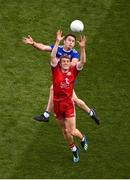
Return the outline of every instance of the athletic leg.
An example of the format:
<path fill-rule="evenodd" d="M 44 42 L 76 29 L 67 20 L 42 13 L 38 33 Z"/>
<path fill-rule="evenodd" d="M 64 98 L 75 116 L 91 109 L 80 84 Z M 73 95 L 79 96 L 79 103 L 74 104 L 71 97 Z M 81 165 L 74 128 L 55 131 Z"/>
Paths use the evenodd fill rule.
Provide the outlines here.
<path fill-rule="evenodd" d="M 50 93 L 48 103 L 46 110 L 47 112 L 51 113 L 52 112 L 54 107 L 53 100 L 53 85 L 51 85 L 50 89 Z"/>
<path fill-rule="evenodd" d="M 86 105 L 84 101 L 78 98 L 74 90 L 73 92 L 73 99 L 75 104 L 84 111 L 88 113 L 89 113 L 91 109 Z"/>
<path fill-rule="evenodd" d="M 73 137 L 67 129 L 65 124 L 65 120 L 63 119 L 56 119 L 57 123 L 58 123 L 62 130 L 63 135 L 69 147 L 70 146 L 73 144 L 74 144 L 74 141 Z"/>
<path fill-rule="evenodd" d="M 78 137 L 81 141 L 81 145 L 86 152 L 88 148 L 88 143 L 85 135 L 82 134 L 76 127 L 76 118 L 74 117 L 70 118 L 66 118 L 66 126 L 68 130 L 69 132 L 70 130 L 70 133 L 74 136 Z"/>
<path fill-rule="evenodd" d="M 78 137 L 81 141 L 83 137 L 84 137 L 82 133 L 76 128 L 76 118 L 74 117 L 69 117 L 71 118 L 66 118 L 65 125 L 68 132 L 73 136 Z"/>
<path fill-rule="evenodd" d="M 44 114 L 39 115 L 34 117 L 35 120 L 41 122 L 48 122 L 49 120 L 50 114 L 53 110 L 54 106 L 53 101 L 53 85 L 51 85 L 50 89 L 50 93 L 47 107 L 45 112 L 42 113 Z"/>
<path fill-rule="evenodd" d="M 56 119 L 56 120 L 60 126 L 62 130 L 65 140 L 66 138 L 67 143 L 73 154 L 73 162 L 76 163 L 79 161 L 79 149 L 78 148 L 74 143 L 73 135 L 71 135 L 71 134 L 68 130 L 66 126 L 65 119 Z"/>
<path fill-rule="evenodd" d="M 77 106 L 88 114 L 96 123 L 98 126 L 100 124 L 100 120 L 98 116 L 96 114 L 96 110 L 94 109 L 90 109 L 83 100 L 79 99 L 76 94 L 74 90 L 73 92 L 73 98 L 74 102 Z"/>

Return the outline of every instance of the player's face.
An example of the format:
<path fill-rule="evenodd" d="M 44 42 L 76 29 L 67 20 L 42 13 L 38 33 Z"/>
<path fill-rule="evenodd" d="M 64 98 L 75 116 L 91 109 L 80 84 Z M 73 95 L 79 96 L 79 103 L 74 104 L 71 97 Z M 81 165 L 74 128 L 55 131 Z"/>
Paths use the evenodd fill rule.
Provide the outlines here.
<path fill-rule="evenodd" d="M 69 50 L 73 48 L 75 45 L 75 38 L 71 36 L 68 36 L 64 41 L 64 45 L 65 49 Z"/>
<path fill-rule="evenodd" d="M 71 65 L 70 59 L 66 58 L 62 58 L 61 61 L 61 68 L 66 71 L 67 69 L 68 71 Z"/>

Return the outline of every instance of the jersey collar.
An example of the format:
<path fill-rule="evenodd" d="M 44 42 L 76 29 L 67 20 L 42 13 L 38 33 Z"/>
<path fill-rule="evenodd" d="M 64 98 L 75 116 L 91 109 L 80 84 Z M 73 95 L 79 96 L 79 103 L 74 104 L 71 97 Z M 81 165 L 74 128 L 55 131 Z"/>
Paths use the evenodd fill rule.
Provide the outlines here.
<path fill-rule="evenodd" d="M 68 51 L 66 51 L 63 47 L 63 51 L 67 53 L 67 52 L 71 52 L 72 49 Z"/>

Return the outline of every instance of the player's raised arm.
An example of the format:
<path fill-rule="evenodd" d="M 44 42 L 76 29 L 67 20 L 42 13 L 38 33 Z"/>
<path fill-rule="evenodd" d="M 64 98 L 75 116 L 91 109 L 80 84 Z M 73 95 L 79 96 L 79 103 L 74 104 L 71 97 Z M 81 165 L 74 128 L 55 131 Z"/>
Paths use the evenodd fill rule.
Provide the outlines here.
<path fill-rule="evenodd" d="M 80 48 L 80 52 L 81 50 L 80 55 L 80 60 L 77 65 L 79 69 L 83 68 L 83 67 L 86 62 L 86 37 L 84 36 L 82 37 L 81 35 L 81 38 L 79 42 L 78 41 Z"/>
<path fill-rule="evenodd" d="M 58 60 L 56 56 L 58 48 L 58 47 L 60 43 L 63 39 L 64 37 L 62 35 L 62 31 L 60 30 L 58 30 L 55 44 L 54 43 L 54 47 L 51 53 L 51 65 L 54 66 L 56 65 Z"/>
<path fill-rule="evenodd" d="M 35 42 L 29 34 L 28 36 L 23 38 L 23 43 L 26 44 L 31 45 L 35 48 L 41 51 L 51 52 L 51 47 L 47 45 L 43 45 L 45 44 Z"/>

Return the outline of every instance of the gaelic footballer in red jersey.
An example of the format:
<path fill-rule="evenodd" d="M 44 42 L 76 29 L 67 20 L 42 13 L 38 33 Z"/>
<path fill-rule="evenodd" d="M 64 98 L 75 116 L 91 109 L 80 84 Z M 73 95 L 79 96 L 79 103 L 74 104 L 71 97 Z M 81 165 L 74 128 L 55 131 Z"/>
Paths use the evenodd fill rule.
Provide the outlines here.
<path fill-rule="evenodd" d="M 60 58 L 55 65 L 52 65 L 53 82 L 54 92 L 54 112 L 56 113 L 56 117 L 59 118 L 71 117 L 75 116 L 74 112 L 74 104 L 72 98 L 73 91 L 74 87 L 74 83 L 75 79 L 78 74 L 79 70 L 77 67 L 78 66 L 71 67 L 70 59 L 68 56 L 64 56 Z"/>
<path fill-rule="evenodd" d="M 54 104 L 54 112 L 56 113 L 56 117 L 57 121 L 61 127 L 65 138 L 73 154 L 73 162 L 76 162 L 75 163 L 79 161 L 79 157 L 78 148 L 74 143 L 74 136 L 79 138 L 81 140 L 81 144 L 84 150 L 87 150 L 87 146 L 88 147 L 86 138 L 76 127 L 76 119 L 75 115 L 74 104 L 72 98 L 73 91 L 74 87 L 74 83 L 75 79 L 79 72 L 83 67 L 86 61 L 86 56 L 85 47 L 86 39 L 85 37 L 81 37 L 81 41 L 79 42 L 81 53 L 80 57 L 80 61 L 74 66 L 72 67 L 71 65 L 70 58 L 64 56 L 59 59 L 56 55 L 60 42 L 63 38 L 62 35 L 62 31 L 58 31 L 56 41 L 53 49 L 51 55 L 51 64 L 53 80 L 53 90 L 54 94 L 53 98 Z"/>

